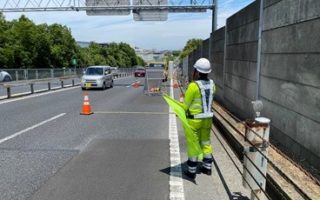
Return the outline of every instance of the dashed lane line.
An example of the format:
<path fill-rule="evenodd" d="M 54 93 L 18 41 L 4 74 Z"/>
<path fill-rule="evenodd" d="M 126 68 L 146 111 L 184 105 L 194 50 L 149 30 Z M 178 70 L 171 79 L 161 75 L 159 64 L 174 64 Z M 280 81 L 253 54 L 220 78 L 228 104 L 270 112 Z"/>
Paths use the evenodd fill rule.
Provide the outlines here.
<path fill-rule="evenodd" d="M 37 124 L 20 131 L 13 134 L 4 138 L 0 139 L 0 144 L 4 143 L 5 142 L 22 134 L 26 132 L 30 131 L 47 123 L 54 120 L 59 118 L 65 115 L 67 113 L 62 113 L 60 114 L 55 116 L 51 118 L 41 122 Z"/>

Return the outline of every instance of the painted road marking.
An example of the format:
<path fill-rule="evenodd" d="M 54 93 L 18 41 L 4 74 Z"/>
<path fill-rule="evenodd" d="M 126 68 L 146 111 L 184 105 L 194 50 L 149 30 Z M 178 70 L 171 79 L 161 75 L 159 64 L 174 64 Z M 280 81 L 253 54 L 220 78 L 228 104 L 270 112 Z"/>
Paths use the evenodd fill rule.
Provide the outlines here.
<path fill-rule="evenodd" d="M 174 114 L 174 112 L 168 112 L 170 113 L 166 112 L 135 112 L 119 111 L 94 111 L 95 114 L 139 114 L 154 115 L 163 115 Z"/>
<path fill-rule="evenodd" d="M 11 135 L 4 138 L 0 140 L 0 144 L 1 144 L 7 141 L 24 133 L 34 129 L 49 122 L 61 117 L 65 115 L 67 113 L 62 113 L 60 114 L 55 116 L 51 118 L 41 122 L 37 124 L 25 129 Z"/>
<path fill-rule="evenodd" d="M 171 108 L 169 108 L 169 128 L 170 150 L 170 178 L 169 180 L 170 192 L 169 196 L 170 200 L 184 200 L 185 198 L 183 185 L 180 154 L 179 142 L 176 119 L 176 115 L 173 112 Z M 170 89 L 170 94 L 172 98 L 174 98 L 174 94 L 172 84 L 173 86 L 173 81 L 171 78 Z"/>

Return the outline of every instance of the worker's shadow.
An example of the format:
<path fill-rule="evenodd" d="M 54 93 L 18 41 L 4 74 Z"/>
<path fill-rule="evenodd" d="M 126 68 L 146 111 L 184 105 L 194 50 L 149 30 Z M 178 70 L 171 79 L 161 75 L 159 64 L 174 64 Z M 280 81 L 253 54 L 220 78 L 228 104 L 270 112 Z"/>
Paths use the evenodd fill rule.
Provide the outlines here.
<path fill-rule="evenodd" d="M 213 170 L 216 170 L 217 174 L 219 177 L 228 195 L 230 200 L 249 200 L 249 198 L 245 196 L 243 196 L 241 192 L 231 192 L 228 186 L 220 169 L 217 163 L 213 157 L 213 166 L 214 166 Z M 186 162 L 185 162 L 178 165 L 172 167 L 168 167 L 164 169 L 161 169 L 160 171 L 169 175 L 170 176 L 180 177 L 185 180 L 189 181 L 197 185 L 196 180 L 188 178 L 188 177 L 183 174 L 183 172 L 187 170 L 187 167 Z M 197 169 L 199 169 L 200 164 L 199 162 Z M 197 170 L 197 174 L 200 174 L 199 170 Z"/>
<path fill-rule="evenodd" d="M 226 192 L 228 195 L 230 200 L 249 200 L 249 198 L 245 196 L 243 196 L 241 192 L 231 192 L 228 186 L 220 169 L 215 159 L 213 157 L 213 161 L 214 171 L 215 169 L 224 187 Z"/>
<path fill-rule="evenodd" d="M 184 163 L 181 163 L 181 164 L 170 167 L 165 168 L 160 170 L 162 172 L 170 176 L 179 177 L 183 179 L 191 182 L 195 184 L 197 184 L 195 179 L 192 179 L 186 176 L 183 172 L 187 170 L 187 166 L 185 161 Z M 200 174 L 200 172 L 197 172 L 197 174 Z"/>

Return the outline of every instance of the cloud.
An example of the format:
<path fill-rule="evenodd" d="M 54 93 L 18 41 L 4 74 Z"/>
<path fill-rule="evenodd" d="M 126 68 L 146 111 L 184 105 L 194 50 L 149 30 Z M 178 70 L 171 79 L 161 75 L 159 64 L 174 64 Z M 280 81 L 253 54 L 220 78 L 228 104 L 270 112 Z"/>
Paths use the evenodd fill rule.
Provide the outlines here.
<path fill-rule="evenodd" d="M 133 15 L 123 16 L 87 16 L 85 12 L 49 12 L 23 13 L 28 17 L 33 20 L 36 24 L 47 23 L 49 24 L 58 23 L 65 25 L 71 28 L 72 33 L 76 40 L 81 41 L 112 42 L 112 41 L 119 42 L 123 41 L 142 48 L 151 49 L 182 49 L 188 39 L 195 38 L 199 38 L 204 39 L 208 38 L 211 32 L 211 24 L 212 12 L 209 11 L 205 13 L 180 13 L 170 14 L 168 20 L 164 22 L 139 22 L 133 21 Z M 254 0 L 219 0 L 218 5 L 218 27 L 221 27 L 225 25 L 225 21 L 228 17 L 253 1 Z M 5 13 L 6 18 L 9 20 L 20 18 L 21 13 Z"/>

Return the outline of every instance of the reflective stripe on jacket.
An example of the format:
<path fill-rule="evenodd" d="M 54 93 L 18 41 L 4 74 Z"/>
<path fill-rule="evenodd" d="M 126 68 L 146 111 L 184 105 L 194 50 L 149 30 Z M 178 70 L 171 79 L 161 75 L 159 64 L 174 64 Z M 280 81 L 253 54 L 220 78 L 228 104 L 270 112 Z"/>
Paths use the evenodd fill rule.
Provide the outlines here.
<path fill-rule="evenodd" d="M 187 115 L 190 115 L 197 119 L 206 118 L 212 117 L 211 107 L 213 99 L 213 95 L 215 92 L 215 85 L 213 81 L 211 80 L 206 81 L 204 80 L 199 80 L 201 81 L 191 82 L 189 85 L 185 94 L 184 102 L 185 110 L 187 111 Z"/>

